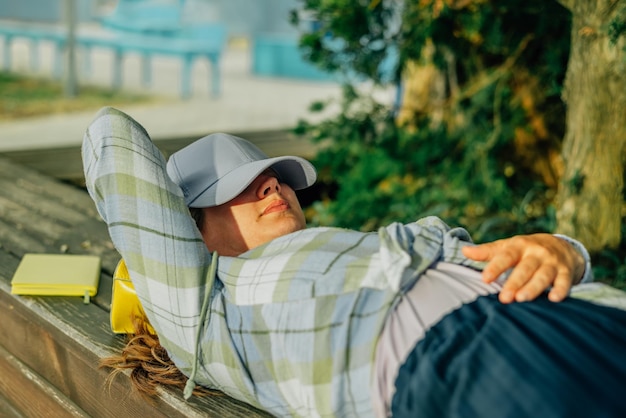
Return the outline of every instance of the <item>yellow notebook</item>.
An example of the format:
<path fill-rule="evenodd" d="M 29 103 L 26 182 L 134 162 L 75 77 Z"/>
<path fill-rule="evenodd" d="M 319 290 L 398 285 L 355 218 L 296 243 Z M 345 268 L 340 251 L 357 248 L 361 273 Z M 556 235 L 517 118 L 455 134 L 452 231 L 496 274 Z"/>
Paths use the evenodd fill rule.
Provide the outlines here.
<path fill-rule="evenodd" d="M 100 276 L 100 260 L 99 256 L 85 255 L 51 254 L 31 254 L 25 254 L 13 276 L 11 293 L 22 295 L 76 296 L 84 296 L 87 303 L 89 298 L 97 293 L 98 284 Z"/>

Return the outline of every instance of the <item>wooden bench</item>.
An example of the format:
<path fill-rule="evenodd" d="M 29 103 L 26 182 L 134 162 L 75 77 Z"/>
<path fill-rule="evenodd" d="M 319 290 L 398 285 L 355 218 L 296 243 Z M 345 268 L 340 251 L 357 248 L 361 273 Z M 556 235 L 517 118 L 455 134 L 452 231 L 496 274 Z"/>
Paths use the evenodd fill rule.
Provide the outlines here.
<path fill-rule="evenodd" d="M 117 6 L 111 14 L 102 18 L 103 30 L 77 30 L 75 43 L 84 53 L 84 74 L 89 75 L 91 71 L 91 51 L 95 48 L 101 48 L 109 51 L 113 54 L 112 75 L 112 88 L 119 89 L 123 82 L 123 59 L 128 54 L 138 54 L 141 58 L 141 79 L 144 86 L 149 86 L 152 80 L 151 67 L 151 58 L 156 55 L 170 56 L 180 59 L 182 64 L 180 94 L 184 100 L 191 96 L 191 81 L 193 64 L 198 59 L 205 58 L 211 67 L 209 86 L 212 97 L 219 97 L 221 88 L 221 78 L 219 63 L 227 42 L 227 32 L 224 24 L 200 21 L 185 22 L 181 17 L 181 2 L 150 0 L 119 0 Z M 38 71 L 38 43 L 43 40 L 52 42 L 54 50 L 54 66 L 53 75 L 57 78 L 62 77 L 63 63 L 63 53 L 67 44 L 67 33 L 57 25 L 3 22 L 0 26 L 0 34 L 3 38 L 3 69 L 9 71 L 11 67 L 11 45 L 15 38 L 24 38 L 31 41 L 31 66 Z"/>
<path fill-rule="evenodd" d="M 111 294 L 111 275 L 119 257 L 109 240 L 105 225 L 99 218 L 92 201 L 83 189 L 64 183 L 0 157 L 0 318 L 0 405 L 0 416 L 109 417 L 136 416 L 165 417 L 259 417 L 268 415 L 228 396 L 194 397 L 186 403 L 180 391 L 163 389 L 153 402 L 148 402 L 131 392 L 130 380 L 127 374 L 120 375 L 108 388 L 105 383 L 108 372 L 97 367 L 100 358 L 119 352 L 123 344 L 123 337 L 115 335 L 109 329 L 109 310 Z M 38 297 L 18 296 L 10 294 L 10 281 L 23 255 L 29 252 L 96 254 L 102 258 L 102 271 L 98 294 L 86 305 L 80 297 Z"/>

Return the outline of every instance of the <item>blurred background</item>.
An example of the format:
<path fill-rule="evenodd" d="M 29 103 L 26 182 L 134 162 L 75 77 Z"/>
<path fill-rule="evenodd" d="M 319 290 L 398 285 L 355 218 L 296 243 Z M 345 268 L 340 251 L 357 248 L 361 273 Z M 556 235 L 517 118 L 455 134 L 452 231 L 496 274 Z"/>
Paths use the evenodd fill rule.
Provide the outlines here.
<path fill-rule="evenodd" d="M 319 184 L 301 196 L 309 223 L 372 230 L 394 221 L 407 222 L 432 214 L 455 226 L 464 226 L 480 242 L 517 234 L 537 232 L 563 233 L 581 240 L 592 253 L 597 278 L 626 288 L 624 173 L 626 131 L 626 0 L 528 0 L 497 3 L 481 0 L 23 0 L 0 0 L 0 154 L 57 178 L 81 185 L 77 150 L 84 130 L 100 105 L 115 105 L 142 122 L 165 155 L 210 132 L 227 131 L 254 141 L 270 155 L 295 154 L 312 159 L 320 172 Z"/>
<path fill-rule="evenodd" d="M 113 99 L 122 102 L 160 102 L 163 110 L 154 109 L 153 116 L 142 121 L 157 139 L 186 135 L 192 136 L 218 130 L 239 131 L 275 129 L 293 125 L 299 117 L 306 114 L 308 106 L 313 100 L 339 96 L 340 88 L 335 78 L 304 61 L 298 49 L 299 28 L 289 23 L 289 10 L 294 8 L 297 2 L 288 0 L 255 2 L 198 0 L 88 0 L 20 1 L 0 0 L 0 35 L 4 35 L 2 68 L 10 74 L 55 79 L 62 83 L 65 95 L 78 97 L 82 100 L 68 101 L 58 106 L 48 106 L 44 103 L 11 102 L 3 106 L 0 121 L 15 116 L 36 116 L 42 113 L 61 112 L 83 106 L 90 96 L 90 86 L 102 87 L 118 93 Z M 0 146 L 6 149 L 31 146 L 60 145 L 75 141 L 69 138 L 27 139 L 23 134 L 21 139 L 4 138 Z M 179 110 L 168 117 L 166 102 L 177 102 Z M 75 42 L 65 42 L 71 31 Z M 10 91 L 3 89 L 7 101 Z"/>

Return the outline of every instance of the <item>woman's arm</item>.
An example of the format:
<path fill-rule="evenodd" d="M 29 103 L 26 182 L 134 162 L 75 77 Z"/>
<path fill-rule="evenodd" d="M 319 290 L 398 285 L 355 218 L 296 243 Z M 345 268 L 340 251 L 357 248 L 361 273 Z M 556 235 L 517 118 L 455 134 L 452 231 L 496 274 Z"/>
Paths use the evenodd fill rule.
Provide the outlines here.
<path fill-rule="evenodd" d="M 112 108 L 104 108 L 97 115 L 85 134 L 82 153 L 87 188 L 108 228 L 113 243 L 125 261 L 145 312 L 162 341 L 175 358 L 184 358 L 194 351 L 195 331 L 199 322 L 200 309 L 211 258 L 182 198 L 182 192 L 169 178 L 165 169 L 165 160 L 142 126 L 124 113 Z"/>

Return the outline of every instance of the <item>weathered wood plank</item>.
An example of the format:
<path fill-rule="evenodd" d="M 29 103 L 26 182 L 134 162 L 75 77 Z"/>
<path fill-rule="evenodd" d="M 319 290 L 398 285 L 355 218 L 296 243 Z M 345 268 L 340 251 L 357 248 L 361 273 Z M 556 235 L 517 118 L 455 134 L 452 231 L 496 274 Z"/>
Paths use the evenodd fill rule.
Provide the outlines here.
<path fill-rule="evenodd" d="M 32 209 L 36 204 L 35 202 L 31 207 L 27 207 L 4 196 L 0 196 L 0 216 L 4 221 L 16 226 L 16 228 L 32 235 L 38 235 L 52 243 L 62 235 L 65 230 L 70 224 L 61 224 L 58 219 L 46 216 Z"/>
<path fill-rule="evenodd" d="M 59 181 L 52 181 L 53 177 L 48 176 L 11 161 L 6 158 L 0 158 L 0 179 L 8 179 L 19 185 L 20 187 L 27 188 L 42 200 L 47 200 L 60 202 L 65 208 L 72 209 L 76 209 L 92 217 L 97 218 L 97 211 L 90 198 L 84 191 L 75 187 L 71 187 Z M 63 165 L 63 159 L 58 162 Z M 80 158 L 78 154 L 75 158 Z"/>
<path fill-rule="evenodd" d="M 22 411 L 22 415 L 33 417 L 88 417 L 86 413 L 79 408 L 52 385 L 0 346 L 0 375 L 11 378 L 0 379 L 0 392 L 11 399 L 13 408 Z"/>
<path fill-rule="evenodd" d="M 18 226 L 11 223 L 6 222 L 0 218 L 0 248 L 4 251 L 22 256 L 26 251 L 41 252 L 46 252 L 48 246 L 41 242 L 41 240 L 27 234 Z"/>
<path fill-rule="evenodd" d="M 84 222 L 75 224 L 70 228 L 65 229 L 64 233 L 60 235 L 54 243 L 54 247 L 64 248 L 67 252 L 75 254 L 91 254 L 100 256 L 102 261 L 102 267 L 107 273 L 112 274 L 121 256 L 114 247 L 109 237 L 106 225 L 102 220 L 91 219 Z"/>
<path fill-rule="evenodd" d="M 25 416 L 17 409 L 15 407 L 5 396 L 4 397 L 1 390 L 0 392 L 0 417 L 7 418 L 25 418 Z"/>
<path fill-rule="evenodd" d="M 83 177 L 82 164 L 80 156 L 80 148 L 76 146 L 61 147 L 46 149 L 25 150 L 4 152 L 3 156 L 11 160 L 16 163 L 35 170 L 43 174 L 52 176 L 61 179 L 77 179 Z"/>
<path fill-rule="evenodd" d="M 4 159 L 0 159 L 0 246 L 9 247 L 18 254 L 22 255 L 26 252 L 61 252 L 68 251 L 61 243 L 57 244 L 69 231 L 86 222 L 99 220 L 95 207 L 85 192 L 19 166 Z M 86 236 L 83 241 L 89 241 Z M 80 253 L 80 248 L 75 249 Z"/>
<path fill-rule="evenodd" d="M 4 248 L 0 247 L 0 280 L 3 280 L 9 282 L 19 263 L 21 259 L 21 256 L 18 256 L 13 253 L 7 252 Z"/>
<path fill-rule="evenodd" d="M 6 200 L 10 199 L 14 205 L 20 205 L 41 216 L 53 219 L 57 222 L 66 225 L 72 225 L 96 217 L 94 209 L 91 214 L 84 212 L 89 207 L 82 207 L 80 211 L 67 205 L 67 203 L 60 200 L 64 196 L 56 196 L 52 197 L 43 195 L 41 190 L 36 190 L 40 187 L 33 187 L 35 185 L 22 179 L 16 180 L 5 178 L 0 178 L 0 195 Z M 30 221 L 32 220 L 26 219 L 22 221 Z"/>

